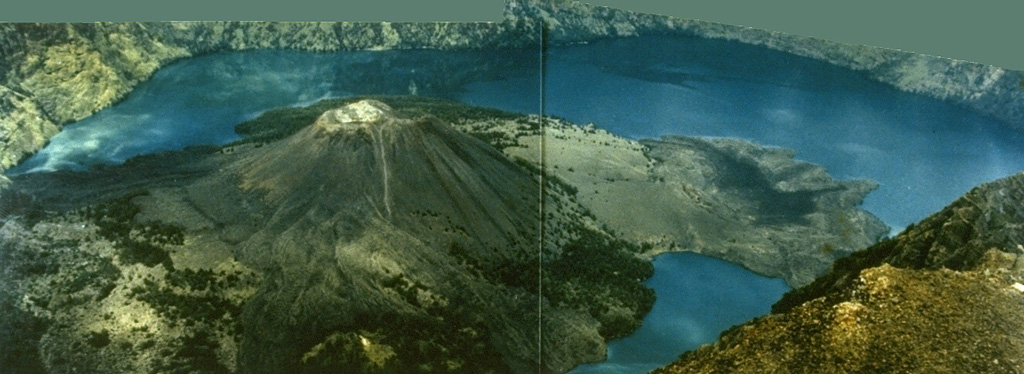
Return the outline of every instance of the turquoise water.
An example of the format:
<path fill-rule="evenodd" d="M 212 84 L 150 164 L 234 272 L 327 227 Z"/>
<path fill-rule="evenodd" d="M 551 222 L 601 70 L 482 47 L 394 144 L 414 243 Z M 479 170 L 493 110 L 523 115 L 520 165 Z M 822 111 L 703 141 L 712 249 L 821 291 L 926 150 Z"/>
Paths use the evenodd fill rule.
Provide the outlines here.
<path fill-rule="evenodd" d="M 901 92 L 854 72 L 816 61 L 733 42 L 678 37 L 654 37 L 596 42 L 588 45 L 549 48 L 544 73 L 545 113 L 580 123 L 591 123 L 632 139 L 668 134 L 741 137 L 765 144 L 795 148 L 799 158 L 823 165 L 838 179 L 868 178 L 881 184 L 863 205 L 893 227 L 901 228 L 943 207 L 975 185 L 1020 171 L 1024 164 L 1024 138 L 995 121 L 948 103 Z M 365 94 L 403 94 L 414 93 L 524 113 L 536 113 L 540 105 L 540 72 L 536 50 L 468 51 L 464 52 L 412 51 L 317 53 L 286 51 L 256 51 L 213 54 L 183 61 L 164 68 L 122 102 L 80 122 L 65 127 L 44 150 L 15 169 L 12 173 L 85 168 L 98 163 L 117 163 L 135 155 L 179 148 L 192 144 L 223 144 L 237 139 L 232 126 L 273 107 L 308 104 L 323 98 Z M 578 373 L 639 373 L 672 361 L 683 351 L 714 340 L 723 329 L 767 312 L 786 288 L 781 280 L 763 278 L 727 262 L 691 254 L 666 254 L 655 259 L 656 273 L 647 283 L 656 290 L 659 300 L 637 334 L 611 343 L 608 362 L 580 367 Z"/>

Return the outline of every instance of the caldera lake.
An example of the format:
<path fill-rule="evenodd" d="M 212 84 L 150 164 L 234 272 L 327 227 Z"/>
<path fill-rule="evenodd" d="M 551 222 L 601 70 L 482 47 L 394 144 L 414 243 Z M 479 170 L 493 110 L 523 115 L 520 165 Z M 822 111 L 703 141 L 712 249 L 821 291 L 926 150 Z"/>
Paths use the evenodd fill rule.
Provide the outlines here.
<path fill-rule="evenodd" d="M 41 151 L 9 172 L 13 174 L 84 168 L 97 164 L 120 163 L 133 156 L 203 144 L 224 144 L 238 139 L 234 126 L 274 107 L 307 105 L 324 98 L 372 94 L 419 94 L 522 113 L 538 113 L 543 106 L 544 113 L 582 124 L 591 122 L 620 136 L 636 139 L 670 135 L 740 137 L 763 144 L 796 149 L 798 158 L 824 166 L 837 179 L 867 178 L 881 186 L 865 200 L 863 207 L 897 230 L 935 212 L 976 185 L 1021 171 L 1024 160 L 1024 140 L 1017 130 L 968 109 L 950 103 L 900 91 L 867 78 L 864 74 L 815 60 L 736 42 L 676 36 L 603 40 L 585 45 L 551 46 L 542 57 L 537 50 L 437 51 L 432 50 L 317 53 L 293 51 L 256 51 L 217 53 L 183 60 L 163 68 L 116 105 L 66 127 Z M 715 340 L 722 330 L 766 313 L 788 288 L 782 280 L 763 277 L 725 261 L 690 253 L 668 253 L 654 258 L 655 275 L 646 282 L 657 294 L 656 305 L 635 334 L 610 343 L 607 362 L 578 366 L 575 373 L 641 373 L 674 361 L 679 354 Z"/>

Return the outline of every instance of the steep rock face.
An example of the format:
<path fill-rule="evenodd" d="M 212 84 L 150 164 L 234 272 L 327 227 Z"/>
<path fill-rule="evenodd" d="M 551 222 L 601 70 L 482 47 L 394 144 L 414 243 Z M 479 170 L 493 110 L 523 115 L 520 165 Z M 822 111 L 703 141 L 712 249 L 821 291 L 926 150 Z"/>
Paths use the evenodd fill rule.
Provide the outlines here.
<path fill-rule="evenodd" d="M 938 213 L 905 230 L 902 234 L 837 262 L 832 271 L 805 288 L 794 290 L 773 307 L 773 314 L 729 330 L 716 343 L 683 355 L 679 361 L 655 372 L 662 373 L 788 371 L 834 373 L 865 372 L 980 372 L 989 373 L 1018 372 L 1024 369 L 1024 332 L 1019 322 L 1024 316 L 1024 270 L 1021 260 L 1024 218 L 1024 173 L 979 186 Z"/>
<path fill-rule="evenodd" d="M 24 95 L 0 85 L 0 113 L 4 113 L 0 120 L 0 169 L 5 169 L 14 165 L 23 158 L 44 146 L 49 138 L 56 134 L 61 129 L 45 117 L 36 105 L 34 101 Z"/>

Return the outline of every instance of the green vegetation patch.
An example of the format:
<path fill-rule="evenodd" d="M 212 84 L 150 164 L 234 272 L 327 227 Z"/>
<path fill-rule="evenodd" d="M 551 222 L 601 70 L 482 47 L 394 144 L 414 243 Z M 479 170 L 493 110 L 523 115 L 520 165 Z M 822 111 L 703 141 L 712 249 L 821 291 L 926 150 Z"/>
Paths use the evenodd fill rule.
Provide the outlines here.
<path fill-rule="evenodd" d="M 144 281 L 144 286 L 136 286 L 131 291 L 131 296 L 150 305 L 159 315 L 170 320 L 181 321 L 187 325 L 193 325 L 199 323 L 212 324 L 226 317 L 235 322 L 241 313 L 241 304 L 231 300 L 224 296 L 227 290 L 239 287 L 242 278 L 237 274 L 231 274 L 206 270 L 181 269 L 170 271 L 165 275 L 163 285 L 148 279 Z"/>
<path fill-rule="evenodd" d="M 29 280 L 39 280 L 39 290 L 28 295 L 28 300 L 37 307 L 52 310 L 104 299 L 113 291 L 122 274 L 119 268 L 107 257 L 103 257 L 80 250 L 78 240 L 57 240 L 45 238 L 40 246 L 28 245 L 18 241 L 3 242 L 0 251 L 0 284 L 14 285 Z"/>
<path fill-rule="evenodd" d="M 41 337 L 60 323 L 52 315 L 85 304 L 105 299 L 113 291 L 122 275 L 109 257 L 104 257 L 83 249 L 79 240 L 67 239 L 54 239 L 38 235 L 35 240 L 22 240 L 16 235 L 12 240 L 0 240 L 0 290 L 0 368 L 0 372 L 23 373 L 38 373 L 45 372 L 38 348 Z M 110 344 L 110 335 L 101 330 L 85 336 L 83 347 L 102 348 Z M 46 310 L 53 313 L 38 313 Z"/>
<path fill-rule="evenodd" d="M 155 364 L 159 372 L 176 373 L 226 373 L 231 372 L 218 357 L 220 348 L 218 336 L 228 336 L 237 343 L 240 339 L 242 328 L 239 322 L 244 298 L 230 297 L 233 292 L 251 284 L 253 274 L 246 271 L 232 271 L 194 270 L 186 268 L 168 271 L 161 280 L 144 279 L 141 285 L 134 286 L 129 292 L 129 297 L 145 303 L 172 327 L 184 327 L 187 333 L 160 349 L 158 360 Z M 151 341 L 142 343 L 144 349 L 152 348 L 155 343 Z"/>
<path fill-rule="evenodd" d="M 651 263 L 634 255 L 642 250 L 638 245 L 594 230 L 580 227 L 576 229 L 575 238 L 564 247 L 560 257 L 546 266 L 544 295 L 555 305 L 585 311 L 601 323 L 600 334 L 608 340 L 629 335 L 638 328 L 643 318 L 651 309 L 655 300 L 654 291 L 641 283 L 653 275 L 654 269 Z"/>
<path fill-rule="evenodd" d="M 485 317 L 474 311 L 469 300 L 453 299 L 449 307 L 439 310 L 436 315 L 429 315 L 397 312 L 367 313 L 354 317 L 355 322 L 326 333 L 322 331 L 310 332 L 309 339 L 301 343 L 306 352 L 300 360 L 299 373 L 507 373 L 511 371 L 504 363 L 501 355 L 493 349 Z"/>
<path fill-rule="evenodd" d="M 0 319 L 0 367 L 12 373 L 39 373 L 46 372 L 36 347 L 47 327 L 44 321 L 17 307 L 19 296 L 5 288 L 0 288 Z M 11 284 L 5 281 L 4 284 Z"/>
<path fill-rule="evenodd" d="M 85 217 L 93 221 L 99 228 L 99 235 L 114 243 L 119 252 L 120 260 L 128 265 L 138 263 L 151 267 L 161 264 L 169 270 L 173 270 L 173 263 L 165 245 L 181 245 L 184 241 L 183 229 L 179 226 L 157 222 L 139 223 L 135 222 L 134 218 L 141 210 L 130 201 L 136 197 L 145 196 L 146 192 L 136 192 L 99 204 L 85 208 L 84 213 Z"/>
<path fill-rule="evenodd" d="M 218 343 L 206 331 L 198 330 L 192 334 L 178 339 L 176 346 L 166 357 L 162 357 L 160 362 L 156 365 L 158 372 L 173 374 L 190 374 L 194 373 L 215 374 L 226 374 L 232 372 L 219 361 L 217 355 Z"/>
<path fill-rule="evenodd" d="M 39 207 L 39 205 L 33 196 L 10 188 L 4 188 L 0 187 L 0 218 L 4 218 L 14 216 L 20 217 L 26 225 L 31 226 L 37 223 L 46 217 L 46 212 Z M 4 223 L 0 220 L 0 227 Z"/>
<path fill-rule="evenodd" d="M 560 255 L 545 258 L 543 264 L 538 263 L 537 257 L 529 255 L 490 261 L 483 261 L 472 256 L 471 251 L 461 244 L 455 242 L 449 246 L 449 253 L 472 273 L 484 278 L 491 283 L 523 290 L 536 296 L 539 292 L 555 306 L 580 311 L 593 317 L 601 323 L 600 334 L 608 340 L 629 335 L 638 328 L 643 318 L 651 309 L 655 300 L 655 292 L 642 283 L 653 275 L 654 269 L 652 263 L 634 255 L 643 251 L 641 246 L 605 233 L 575 224 L 568 228 L 573 239 L 563 247 Z M 541 281 L 544 286 L 542 290 L 538 285 Z"/>

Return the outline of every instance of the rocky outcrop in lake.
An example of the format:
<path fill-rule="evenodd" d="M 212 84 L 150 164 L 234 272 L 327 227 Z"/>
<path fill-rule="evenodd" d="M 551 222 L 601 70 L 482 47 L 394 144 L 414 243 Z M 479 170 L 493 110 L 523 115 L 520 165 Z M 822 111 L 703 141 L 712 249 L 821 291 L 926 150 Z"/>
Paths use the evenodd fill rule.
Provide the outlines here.
<path fill-rule="evenodd" d="M 637 141 L 627 140 L 591 126 L 582 127 L 554 119 L 547 121 L 544 143 L 545 172 L 576 188 L 577 201 L 613 230 L 649 246 L 647 255 L 682 250 L 697 252 L 739 264 L 762 275 L 784 278 L 793 287 L 805 285 L 827 270 L 832 261 L 873 243 L 887 234 L 889 228 L 872 214 L 859 209 L 859 205 L 876 184 L 865 180 L 839 181 L 830 177 L 823 167 L 793 159 L 795 152 L 789 149 L 762 146 L 745 140 L 674 136 Z M 538 154 L 534 141 L 508 147 L 504 151 L 510 155 L 525 157 Z"/>
<path fill-rule="evenodd" d="M 655 373 L 701 373 L 724 372 L 755 373 L 775 371 L 827 373 L 940 372 L 1003 373 L 1024 371 L 1024 331 L 1019 323 L 1024 316 L 1024 255 L 1024 230 L 1024 173 L 979 186 L 941 211 L 912 226 L 896 236 L 836 262 L 831 272 L 805 287 L 790 292 L 772 308 L 774 313 L 728 330 L 716 343 L 682 355 L 679 361 Z"/>

